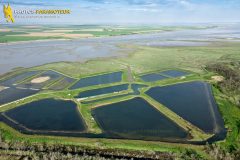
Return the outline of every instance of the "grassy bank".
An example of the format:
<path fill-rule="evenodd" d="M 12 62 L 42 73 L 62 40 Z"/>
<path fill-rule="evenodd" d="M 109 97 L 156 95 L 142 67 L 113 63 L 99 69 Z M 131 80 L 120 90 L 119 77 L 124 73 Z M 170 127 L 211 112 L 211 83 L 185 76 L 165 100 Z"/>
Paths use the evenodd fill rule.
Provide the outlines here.
<path fill-rule="evenodd" d="M 233 152 L 238 150 L 240 147 L 240 108 L 238 107 L 234 104 L 230 102 L 229 97 L 221 93 L 218 89 L 214 88 L 214 92 L 216 100 L 218 104 L 219 108 L 224 120 L 225 124 L 225 126 L 228 130 L 227 136 L 224 142 L 219 142 L 220 146 L 224 149 L 229 152 Z"/>
<path fill-rule="evenodd" d="M 127 150 L 134 152 L 135 151 L 142 151 L 142 153 L 149 151 L 156 152 L 161 152 L 174 153 L 178 155 L 178 156 L 185 152 L 185 151 L 190 149 L 195 150 L 197 154 L 198 154 L 202 157 L 209 158 L 207 154 L 205 154 L 203 150 L 204 148 L 201 146 L 190 145 L 170 143 L 158 142 L 145 141 L 133 140 L 125 140 L 103 139 L 85 138 L 63 137 L 52 136 L 30 135 L 25 135 L 20 133 L 16 131 L 10 127 L 2 123 L 0 123 L 1 132 L 3 137 L 4 141 L 10 141 L 15 142 L 13 141 L 22 142 L 26 142 L 29 144 L 41 144 L 45 143 L 50 144 L 67 145 L 65 146 L 72 145 L 79 146 L 79 147 L 91 149 L 104 149 Z"/>

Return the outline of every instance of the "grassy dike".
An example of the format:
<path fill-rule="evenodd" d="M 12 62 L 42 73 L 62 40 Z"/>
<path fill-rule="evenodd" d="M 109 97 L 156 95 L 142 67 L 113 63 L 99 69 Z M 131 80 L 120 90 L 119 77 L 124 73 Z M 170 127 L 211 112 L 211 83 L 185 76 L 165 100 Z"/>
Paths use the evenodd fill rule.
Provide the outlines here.
<path fill-rule="evenodd" d="M 86 138 L 62 137 L 54 136 L 29 135 L 22 134 L 8 126 L 3 123 L 0 123 L 1 133 L 5 141 L 27 142 L 29 144 L 35 145 L 39 143 L 40 144 L 45 143 L 49 144 L 68 145 L 73 145 L 85 148 L 92 149 L 116 149 L 133 151 L 140 151 L 145 152 L 149 151 L 156 152 L 164 152 L 173 153 L 179 155 L 183 152 L 190 149 L 195 150 L 197 154 L 204 158 L 209 159 L 209 157 L 204 151 L 204 147 L 195 145 L 183 144 L 160 142 L 134 140 L 104 139 Z"/>

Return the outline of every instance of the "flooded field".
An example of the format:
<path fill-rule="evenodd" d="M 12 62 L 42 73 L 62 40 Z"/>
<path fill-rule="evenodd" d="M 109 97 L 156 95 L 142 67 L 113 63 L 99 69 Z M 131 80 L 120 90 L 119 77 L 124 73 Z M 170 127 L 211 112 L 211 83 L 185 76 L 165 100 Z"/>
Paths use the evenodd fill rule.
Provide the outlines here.
<path fill-rule="evenodd" d="M 122 84 L 124 85 L 119 85 L 115 86 L 107 87 L 96 89 L 85 91 L 82 92 L 77 96 L 74 98 L 81 98 L 92 97 L 96 96 L 101 95 L 112 93 L 118 92 L 126 90 L 128 90 L 128 88 L 129 84 Z"/>
<path fill-rule="evenodd" d="M 143 99 L 141 98 L 136 98 L 124 101 L 95 108 L 91 111 L 94 118 L 98 124 L 105 133 L 111 137 L 116 138 L 144 139 L 150 140 L 169 139 L 183 139 L 187 138 L 187 133 L 173 122 L 167 118 L 161 113 Z"/>
<path fill-rule="evenodd" d="M 85 38 L 77 40 L 62 40 L 42 41 L 7 44 L 1 44 L 0 57 L 0 74 L 7 73 L 12 69 L 18 67 L 31 67 L 54 62 L 66 61 L 83 62 L 90 59 L 101 57 L 108 57 L 121 56 L 125 53 L 131 51 L 117 46 L 120 44 L 133 44 L 151 46 L 192 46 L 207 45 L 210 41 L 232 40 L 240 38 L 239 29 L 239 25 L 235 25 L 231 26 L 222 26 L 214 28 L 205 29 L 201 30 L 181 30 L 177 31 L 165 32 L 146 34 L 128 35 L 111 37 L 93 38 Z"/>
<path fill-rule="evenodd" d="M 121 56 L 121 52 L 127 52 L 127 50 L 119 48 L 112 44 L 111 43 L 102 45 L 102 42 L 97 39 L 94 40 L 94 42 L 89 42 L 88 38 L 83 40 L 59 40 L 45 41 L 40 42 L 40 41 L 33 42 L 15 43 L 8 45 L 1 45 L 0 56 L 0 65 L 2 66 L 0 69 L 0 74 L 6 73 L 17 67 L 31 67 L 41 65 L 48 63 L 58 62 L 65 61 L 80 62 L 84 62 L 87 60 L 95 58 L 117 56 Z M 4 63 L 7 61 L 9 63 Z M 21 58 L 21 61 L 18 59 Z"/>
<path fill-rule="evenodd" d="M 210 133 L 215 133 L 220 131 L 224 129 L 224 124 L 218 109 L 217 105 L 212 94 L 211 87 L 210 85 L 204 82 L 194 81 L 196 82 L 191 82 L 172 85 L 161 87 L 155 87 L 150 89 L 145 93 L 160 103 L 164 105 L 179 115 L 183 118 L 195 125 L 204 131 Z"/>
<path fill-rule="evenodd" d="M 69 77 L 66 77 L 62 79 L 56 83 L 50 86 L 48 89 L 53 90 L 61 90 L 66 88 L 72 84 L 72 83 L 76 81 L 77 80 Z"/>
<path fill-rule="evenodd" d="M 63 77 L 63 75 L 53 71 L 47 71 L 43 73 L 25 82 L 18 85 L 19 87 L 26 88 L 43 89 L 46 85 L 50 84 L 57 80 L 58 80 Z"/>
<path fill-rule="evenodd" d="M 85 130 L 85 125 L 75 103 L 71 101 L 58 100 L 52 99 L 44 99 L 38 101 L 32 102 L 18 107 L 10 110 L 4 113 L 6 117 L 12 119 L 17 125 L 21 125 L 24 129 L 25 128 L 32 130 L 47 131 L 68 131 L 81 132 Z"/>
<path fill-rule="evenodd" d="M 77 83 L 70 87 L 71 90 L 85 87 L 97 85 L 103 84 L 107 84 L 111 83 L 120 82 L 122 79 L 122 72 L 116 72 L 112 73 L 105 74 L 89 77 L 88 77 L 80 79 Z"/>
<path fill-rule="evenodd" d="M 5 80 L 0 81 L 0 84 L 4 86 L 12 86 L 19 82 L 23 81 L 23 80 L 38 74 L 42 71 L 28 71 L 30 72 L 26 72 L 11 76 L 11 77 Z"/>
<path fill-rule="evenodd" d="M 0 92 L 0 105 L 21 99 L 35 94 L 39 92 L 38 90 L 22 89 L 17 88 L 13 87 L 5 89 L 1 91 Z"/>

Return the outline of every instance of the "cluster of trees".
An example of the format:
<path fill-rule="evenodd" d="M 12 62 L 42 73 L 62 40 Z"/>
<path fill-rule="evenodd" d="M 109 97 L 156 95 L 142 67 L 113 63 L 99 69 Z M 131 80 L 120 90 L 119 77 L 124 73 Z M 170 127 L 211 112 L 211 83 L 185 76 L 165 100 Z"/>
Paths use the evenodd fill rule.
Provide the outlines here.
<path fill-rule="evenodd" d="M 210 144 L 212 145 L 206 145 L 206 147 L 205 148 L 207 153 L 210 154 L 213 159 L 220 160 L 239 160 L 240 158 L 240 151 L 239 147 L 238 149 L 233 148 L 233 150 L 231 151 L 227 151 L 221 148 L 220 145 L 214 144 Z"/>
<path fill-rule="evenodd" d="M 183 151 L 182 151 L 179 157 L 177 156 L 176 155 L 177 158 L 175 159 L 184 160 L 203 160 L 205 159 L 194 150 L 192 149 L 187 149 Z"/>
<path fill-rule="evenodd" d="M 224 81 L 219 81 L 215 86 L 219 89 L 232 104 L 237 106 L 240 107 L 240 62 L 232 62 L 230 63 L 220 63 L 208 65 L 206 68 L 207 70 L 218 74 L 224 77 Z M 225 123 L 228 123 L 230 128 L 228 135 L 229 137 L 226 143 L 227 144 L 219 145 L 215 144 L 209 145 L 207 145 L 206 150 L 214 159 L 225 160 L 239 160 L 240 158 L 239 138 L 238 138 L 240 134 L 240 121 L 238 117 L 234 117 L 234 115 L 231 115 L 233 116 L 228 119 L 227 119 Z"/>
<path fill-rule="evenodd" d="M 229 93 L 230 94 L 234 97 L 235 104 L 239 106 L 240 106 L 240 63 L 236 63 L 224 64 L 216 63 L 218 64 L 212 64 L 207 66 L 206 69 L 213 72 L 217 73 L 225 78 L 224 79 L 224 80 L 220 82 L 218 82 L 219 89 L 223 92 L 226 92 L 230 97 Z"/>

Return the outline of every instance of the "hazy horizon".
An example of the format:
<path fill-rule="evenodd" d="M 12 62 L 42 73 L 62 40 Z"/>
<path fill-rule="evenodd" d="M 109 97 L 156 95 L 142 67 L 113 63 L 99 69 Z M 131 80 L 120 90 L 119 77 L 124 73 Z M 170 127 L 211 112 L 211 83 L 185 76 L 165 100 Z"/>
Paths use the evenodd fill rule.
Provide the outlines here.
<path fill-rule="evenodd" d="M 71 25 L 84 24 L 121 24 L 158 25 L 171 24 L 175 24 L 220 23 L 239 23 L 240 7 L 240 0 L 147 0 L 149 1 L 141 0 L 118 0 L 114 1 L 108 0 L 82 0 L 78 1 L 70 0 L 57 0 L 47 1 L 27 0 L 23 2 L 20 0 L 1 0 L 1 5 L 9 3 L 14 10 L 31 9 L 71 9 L 71 15 L 62 15 L 58 18 L 15 18 L 15 24 L 67 24 Z M 6 21 L 3 17 L 3 7 L 0 7 L 0 23 L 5 25 Z"/>

